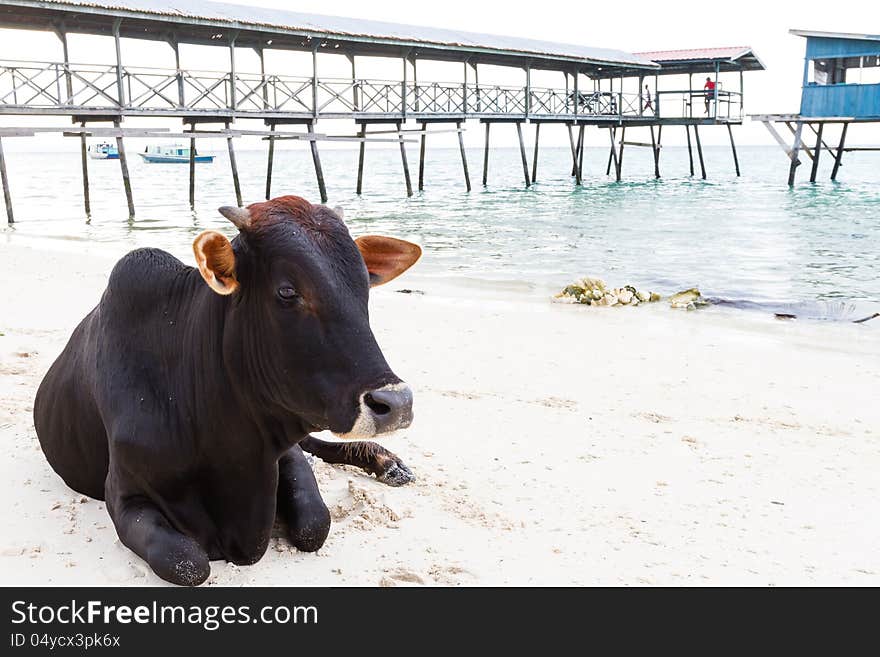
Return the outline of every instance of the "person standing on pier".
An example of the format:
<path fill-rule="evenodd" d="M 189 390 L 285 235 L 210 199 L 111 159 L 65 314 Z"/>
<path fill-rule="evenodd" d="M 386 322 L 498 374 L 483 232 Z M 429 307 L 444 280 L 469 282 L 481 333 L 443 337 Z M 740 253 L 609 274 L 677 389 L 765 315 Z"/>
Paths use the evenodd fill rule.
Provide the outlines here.
<path fill-rule="evenodd" d="M 656 111 L 653 106 L 651 94 L 648 86 L 646 83 L 645 87 L 645 96 L 644 94 L 645 102 L 643 108 L 643 112 L 647 110 L 651 110 L 652 112 L 656 114 Z"/>
<path fill-rule="evenodd" d="M 705 97 L 705 112 L 708 117 L 710 110 L 710 103 L 714 100 L 715 94 L 715 89 L 716 85 L 714 81 L 708 76 L 704 85 Z"/>

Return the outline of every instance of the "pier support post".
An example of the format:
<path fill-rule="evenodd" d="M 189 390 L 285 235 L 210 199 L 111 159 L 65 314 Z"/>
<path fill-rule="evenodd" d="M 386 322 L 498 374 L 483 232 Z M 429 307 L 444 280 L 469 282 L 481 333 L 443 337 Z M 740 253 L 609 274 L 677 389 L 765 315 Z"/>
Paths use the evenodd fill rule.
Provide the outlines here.
<path fill-rule="evenodd" d="M 662 125 L 658 126 L 657 139 L 657 144 L 656 167 L 658 176 L 659 178 L 659 165 L 660 159 L 662 152 Z"/>
<path fill-rule="evenodd" d="M 535 139 L 533 157 L 532 170 L 531 179 L 533 183 L 536 181 L 536 176 L 538 160 L 539 148 L 539 137 L 541 124 L 536 122 L 535 127 Z"/>
<path fill-rule="evenodd" d="M 84 206 L 86 217 L 90 216 L 90 195 L 89 184 L 88 161 L 88 154 L 87 139 L 84 132 L 80 134 L 81 157 L 81 162 L 83 181 Z M 81 127 L 85 128 L 85 122 L 81 122 Z"/>
<path fill-rule="evenodd" d="M 619 182 L 622 180 L 622 168 L 624 152 L 625 142 L 625 125 L 621 129 L 621 137 L 619 147 L 619 151 L 617 161 L 616 181 Z"/>
<path fill-rule="evenodd" d="M 660 178 L 659 164 L 659 149 L 657 141 L 655 139 L 654 128 L 650 125 L 651 143 L 654 162 L 655 178 L 658 179 Z"/>
<path fill-rule="evenodd" d="M 424 122 L 420 122 L 421 131 L 422 131 L 420 142 L 419 168 L 418 191 L 423 191 L 424 187 L 424 170 L 426 147 L 426 140 L 427 124 Z"/>
<path fill-rule="evenodd" d="M 196 145 L 196 139 L 194 138 L 190 138 L 189 160 L 189 201 L 191 209 L 195 210 L 195 167 Z M 191 124 L 190 129 L 191 133 L 195 131 L 195 124 Z"/>
<path fill-rule="evenodd" d="M 357 178 L 356 194 L 361 196 L 362 192 L 363 170 L 364 166 L 366 129 L 366 124 L 362 123 L 358 134 L 361 139 L 359 147 L 358 173 Z"/>
<path fill-rule="evenodd" d="M 0 138 L 0 182 L 2 186 L 8 224 L 14 224 L 14 217 L 9 184 L 5 157 L 2 144 L 2 138 Z"/>
<path fill-rule="evenodd" d="M 487 186 L 487 179 L 489 156 L 490 134 L 490 129 L 491 123 L 486 122 L 485 127 L 485 142 L 483 166 L 483 173 L 482 182 L 483 186 Z"/>
<path fill-rule="evenodd" d="M 471 185 L 465 148 L 463 138 L 463 132 L 460 120 L 459 122 L 456 122 L 460 151 L 466 186 L 466 191 L 471 192 Z"/>
<path fill-rule="evenodd" d="M 578 135 L 576 145 L 574 171 L 576 185 L 580 186 L 582 183 L 582 174 L 583 170 L 582 166 L 584 143 L 585 125 L 580 125 L 578 129 Z"/>
<path fill-rule="evenodd" d="M 611 143 L 608 160 L 606 168 L 606 176 L 610 175 L 612 161 L 615 165 L 616 170 L 616 152 L 614 144 L 614 140 L 616 135 L 616 127 L 610 127 L 609 131 Z"/>
<path fill-rule="evenodd" d="M 794 141 L 790 156 L 791 161 L 788 180 L 788 184 L 790 187 L 794 185 L 796 170 L 800 163 L 798 156 L 800 152 L 803 123 L 798 122 L 797 127 L 794 133 Z"/>
<path fill-rule="evenodd" d="M 814 183 L 816 179 L 822 146 L 822 135 L 825 124 L 820 122 L 816 133 L 817 137 L 810 178 L 810 182 Z"/>
<path fill-rule="evenodd" d="M 314 137 L 314 122 L 310 122 L 306 125 L 311 136 L 310 143 L 311 150 L 321 201 L 322 203 L 326 203 L 328 199 L 317 143 L 317 141 Z"/>
<path fill-rule="evenodd" d="M 586 125 L 581 125 L 579 133 L 578 165 L 577 183 L 581 185 L 583 177 L 583 164 L 585 149 L 585 133 Z"/>
<path fill-rule="evenodd" d="M 728 122 L 727 126 L 735 167 L 737 177 L 740 177 L 740 170 L 736 148 L 734 140 L 732 133 L 732 127 Z"/>
<path fill-rule="evenodd" d="M 274 159 L 274 137 L 270 135 L 268 139 L 268 148 L 267 171 L 266 178 L 265 197 L 267 201 L 271 198 L 271 187 Z M 276 126 L 273 122 L 270 126 L 270 132 L 274 132 L 276 130 Z"/>
<path fill-rule="evenodd" d="M 706 180 L 706 172 L 698 127 L 697 125 L 694 125 L 694 132 L 701 172 L 702 179 Z"/>
<path fill-rule="evenodd" d="M 841 163 L 843 151 L 845 144 L 846 136 L 849 123 L 844 123 L 843 126 L 839 143 L 836 154 L 835 161 L 831 176 L 831 180 L 836 180 L 837 174 Z"/>
<path fill-rule="evenodd" d="M 529 187 L 531 183 L 529 173 L 527 158 L 522 131 L 522 122 L 517 121 L 516 126 L 520 149 L 522 163 L 525 183 L 525 187 Z"/>
<path fill-rule="evenodd" d="M 688 154 L 689 158 L 690 174 L 692 177 L 694 174 L 694 165 L 692 147 L 690 132 L 690 125 L 685 124 L 687 140 Z"/>
<path fill-rule="evenodd" d="M 403 134 L 401 131 L 402 130 L 402 126 L 401 122 L 397 122 L 396 124 L 400 150 L 403 169 L 407 192 L 407 196 L 410 197 L 413 195 L 411 181 L 406 152 Z"/>
<path fill-rule="evenodd" d="M 232 174 L 237 205 L 239 208 L 243 205 L 239 178 L 233 142 L 233 137 L 228 135 L 227 138 L 227 144 Z M 228 131 L 230 127 L 230 123 L 226 121 L 225 126 Z"/>
<path fill-rule="evenodd" d="M 616 131 L 616 127 L 609 127 L 609 135 L 611 143 L 609 161 L 609 166 L 606 171 L 606 175 L 610 175 L 610 165 L 613 161 L 616 177 L 619 172 L 617 151 L 615 143 Z"/>
<path fill-rule="evenodd" d="M 116 137 L 117 148 L 119 156 L 120 165 L 129 213 L 129 218 L 134 218 L 135 214 L 129 172 L 125 150 L 123 137 L 120 135 Z M 120 121 L 116 120 L 114 123 L 115 128 L 120 128 Z"/>
<path fill-rule="evenodd" d="M 571 175 L 576 177 L 577 173 L 577 149 L 573 135 L 572 124 L 568 124 L 567 126 L 570 145 L 572 156 L 572 166 Z"/>

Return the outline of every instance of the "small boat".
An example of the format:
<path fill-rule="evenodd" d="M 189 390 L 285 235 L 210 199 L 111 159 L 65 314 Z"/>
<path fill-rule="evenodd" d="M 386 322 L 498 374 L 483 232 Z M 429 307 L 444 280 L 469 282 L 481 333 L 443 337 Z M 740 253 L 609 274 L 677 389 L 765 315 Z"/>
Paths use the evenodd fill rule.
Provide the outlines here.
<path fill-rule="evenodd" d="M 150 146 L 145 149 L 145 152 L 139 154 L 145 162 L 152 163 L 189 163 L 190 159 L 190 148 L 186 146 L 176 145 L 168 145 Z M 200 155 L 196 152 L 194 155 L 194 162 L 207 163 L 213 162 L 215 156 L 211 155 Z"/>
<path fill-rule="evenodd" d="M 93 146 L 89 146 L 89 154 L 90 158 L 98 160 L 113 159 L 119 159 L 119 154 L 116 146 L 112 145 L 109 143 L 104 142 Z"/>

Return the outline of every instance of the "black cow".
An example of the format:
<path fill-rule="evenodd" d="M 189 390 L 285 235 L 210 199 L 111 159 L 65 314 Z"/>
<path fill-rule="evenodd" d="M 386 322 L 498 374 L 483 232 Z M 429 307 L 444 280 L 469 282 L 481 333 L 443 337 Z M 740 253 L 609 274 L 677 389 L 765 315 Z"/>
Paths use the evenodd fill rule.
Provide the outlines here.
<path fill-rule="evenodd" d="M 72 489 L 105 501 L 121 542 L 145 560 L 159 577 L 178 585 L 200 585 L 210 574 L 209 560 L 224 559 L 240 565 L 257 562 L 266 550 L 277 511 L 292 544 L 302 550 L 318 550 L 329 532 L 330 519 L 302 447 L 330 461 L 357 464 L 389 483 L 403 483 L 412 476 L 395 456 L 372 443 L 328 443 L 309 436 L 309 432 L 328 429 L 345 438 L 367 438 L 408 426 L 412 419 L 412 392 L 390 369 L 369 328 L 368 288 L 390 281 L 415 263 L 422 253 L 418 246 L 389 237 L 366 236 L 353 240 L 337 212 L 292 195 L 247 207 L 219 209 L 240 231 L 232 242 L 217 231 L 204 231 L 192 243 L 198 267 L 189 267 L 166 252 L 155 249 L 136 249 L 117 262 L 99 304 L 79 325 L 39 388 L 34 405 L 35 427 L 48 462 Z"/>

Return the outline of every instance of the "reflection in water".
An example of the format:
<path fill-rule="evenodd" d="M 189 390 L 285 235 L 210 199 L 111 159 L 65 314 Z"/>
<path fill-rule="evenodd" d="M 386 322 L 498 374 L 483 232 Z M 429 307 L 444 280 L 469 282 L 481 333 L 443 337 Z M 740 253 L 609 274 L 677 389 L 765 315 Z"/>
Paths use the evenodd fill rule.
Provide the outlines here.
<path fill-rule="evenodd" d="M 849 310 L 815 307 L 806 313 L 854 318 L 875 311 L 880 300 L 880 158 L 872 153 L 851 155 L 839 182 L 801 183 L 791 191 L 785 184 L 784 156 L 775 148 L 741 148 L 742 178 L 734 177 L 728 149 L 707 148 L 708 181 L 688 177 L 687 149 L 663 148 L 661 180 L 654 180 L 651 152 L 628 152 L 624 182 L 614 183 L 604 176 L 607 150 L 587 150 L 584 187 L 573 187 L 569 149 L 542 149 L 537 184 L 525 190 L 518 150 L 500 149 L 491 152 L 488 189 L 479 186 L 481 151 L 469 151 L 474 192 L 465 193 L 457 150 L 428 149 L 425 192 L 407 199 L 397 150 L 367 151 L 363 198 L 354 195 L 357 151 L 325 151 L 321 153 L 331 204 L 343 206 L 353 234 L 385 233 L 419 241 L 426 249 L 418 274 L 462 285 L 493 285 L 534 295 L 547 295 L 582 275 L 600 276 L 613 285 L 631 284 L 665 293 L 696 286 L 707 296 L 788 307 L 784 304 L 841 300 Z M 8 158 L 18 224 L 4 231 L 8 241 L 65 240 L 69 248 L 105 249 L 114 253 L 137 246 L 161 246 L 188 260 L 191 240 L 205 228 L 231 229 L 215 210 L 235 199 L 225 152 L 218 152 L 216 162 L 197 166 L 197 210 L 188 208 L 187 166 L 130 162 L 137 218 L 129 223 L 117 162 L 90 162 L 93 214 L 89 222 L 83 215 L 78 154 L 72 151 L 61 154 L 14 154 Z M 296 193 L 314 200 L 317 194 L 310 156 L 306 150 L 277 150 L 272 188 L 277 194 Z M 254 150 L 237 153 L 245 200 L 262 200 L 267 154 Z M 413 145 L 409 161 L 417 167 Z"/>

